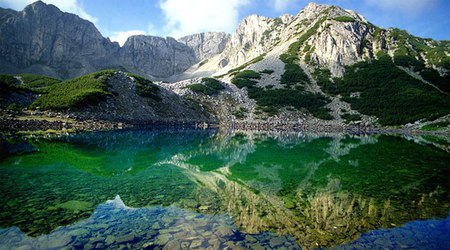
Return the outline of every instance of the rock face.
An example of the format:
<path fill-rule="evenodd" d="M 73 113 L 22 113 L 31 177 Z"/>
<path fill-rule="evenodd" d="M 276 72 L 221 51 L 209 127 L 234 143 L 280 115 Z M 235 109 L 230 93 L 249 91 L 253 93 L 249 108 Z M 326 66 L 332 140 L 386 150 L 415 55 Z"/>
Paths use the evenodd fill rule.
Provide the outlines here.
<path fill-rule="evenodd" d="M 28 6 L 22 11 L 18 12 L 7 9 L 0 9 L 0 73 L 19 73 L 23 72 L 41 74 L 63 79 L 67 79 L 108 68 L 121 68 L 144 75 L 148 77 L 163 78 L 182 72 L 199 61 L 191 48 L 171 38 L 163 38 L 147 36 L 132 36 L 122 48 L 115 42 L 103 37 L 93 24 L 72 14 L 61 12 L 57 7 L 38 1 Z"/>
<path fill-rule="evenodd" d="M 88 73 L 98 69 L 110 66 L 115 54 L 119 49 L 119 44 L 111 42 L 103 37 L 93 24 L 72 14 L 64 13 L 54 6 L 39 1 L 27 6 L 22 12 L 8 11 L 7 15 L 1 12 L 0 35 L 1 39 L 0 48 L 0 62 L 1 68 L 11 71 L 22 71 L 45 74 L 55 77 L 68 78 Z"/>
<path fill-rule="evenodd" d="M 230 35 L 222 32 L 207 32 L 186 36 L 178 39 L 178 41 L 185 44 L 194 50 L 196 57 L 200 60 L 204 60 L 214 56 L 218 54 L 222 53 L 230 39 Z"/>
<path fill-rule="evenodd" d="M 164 78 L 184 71 L 194 64 L 198 62 L 198 60 L 193 50 L 185 44 L 178 42 L 174 39 L 169 37 L 165 39 L 160 37 L 138 35 L 129 38 L 121 49 L 119 59 L 122 65 L 127 69 L 133 72 L 151 76 L 157 78 Z"/>
<path fill-rule="evenodd" d="M 295 16 L 285 15 L 274 19 L 253 15 L 244 19 L 230 39 L 223 52 L 213 58 L 196 70 L 200 72 L 208 72 L 215 71 L 219 75 L 224 74 L 229 70 L 245 64 L 261 55 L 267 55 L 277 59 L 281 54 L 286 52 L 291 44 L 298 41 L 298 54 L 300 62 L 311 65 L 316 65 L 330 69 L 333 76 L 339 77 L 343 75 L 346 66 L 351 65 L 357 62 L 375 59 L 379 51 L 393 56 L 398 55 L 407 56 L 420 61 L 428 66 L 436 69 L 443 74 L 450 72 L 449 66 L 450 42 L 418 38 L 398 29 L 381 29 L 371 24 L 362 16 L 353 11 L 344 9 L 334 6 L 310 3 Z"/>

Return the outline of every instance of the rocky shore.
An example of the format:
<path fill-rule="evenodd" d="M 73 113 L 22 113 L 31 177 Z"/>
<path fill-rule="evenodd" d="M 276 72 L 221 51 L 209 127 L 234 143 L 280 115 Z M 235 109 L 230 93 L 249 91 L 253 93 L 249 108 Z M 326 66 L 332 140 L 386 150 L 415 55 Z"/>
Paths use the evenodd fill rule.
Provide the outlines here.
<path fill-rule="evenodd" d="M 450 136 L 448 131 L 425 131 L 412 127 L 376 127 L 369 124 L 359 123 L 352 123 L 348 124 L 336 122 L 323 122 L 316 120 L 298 122 L 269 120 L 271 121 L 236 121 L 217 123 L 212 124 L 203 122 L 172 120 L 131 122 L 84 119 L 72 114 L 68 114 L 53 112 L 32 112 L 4 111 L 0 113 L 0 133 L 13 133 L 28 132 L 32 133 L 37 131 L 46 132 L 62 132 L 68 133 L 73 132 L 114 130 L 118 129 L 164 127 L 191 128 L 203 129 L 210 128 L 219 128 L 229 130 L 236 130 L 268 132 L 272 131 L 279 132 L 299 131 L 310 132 L 315 132 L 361 134 L 390 134 L 413 135 L 439 135 Z"/>

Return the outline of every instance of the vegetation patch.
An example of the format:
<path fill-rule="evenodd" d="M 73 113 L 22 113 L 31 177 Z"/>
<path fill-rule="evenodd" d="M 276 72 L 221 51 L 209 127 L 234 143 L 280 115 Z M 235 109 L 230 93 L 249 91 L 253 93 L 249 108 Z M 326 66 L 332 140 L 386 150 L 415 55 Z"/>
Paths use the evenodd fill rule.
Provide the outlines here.
<path fill-rule="evenodd" d="M 249 111 L 247 109 L 243 107 L 239 107 L 239 108 L 233 111 L 232 114 L 238 119 L 242 119 L 246 117 L 246 113 Z"/>
<path fill-rule="evenodd" d="M 341 17 L 337 17 L 332 20 L 334 20 L 340 22 L 355 22 L 355 19 L 353 17 L 347 16 L 339 16 Z"/>
<path fill-rule="evenodd" d="M 446 54 L 450 49 L 450 41 L 434 41 L 430 39 L 425 39 L 413 36 L 406 31 L 398 29 L 392 29 L 390 33 L 392 37 L 397 43 L 398 47 L 394 54 L 394 60 L 397 65 L 408 67 L 409 66 L 423 65 L 424 64 L 417 59 L 423 54 L 424 54 L 428 64 L 443 68 L 450 69 L 450 57 Z M 421 70 L 421 68 L 417 68 L 416 70 Z"/>
<path fill-rule="evenodd" d="M 254 64 L 264 59 L 264 58 L 266 54 L 263 54 L 251 60 L 246 63 L 245 63 L 240 66 L 235 68 L 228 71 L 227 74 L 232 74 L 236 72 L 238 72 L 253 64 Z M 220 75 L 219 77 L 221 77 Z"/>
<path fill-rule="evenodd" d="M 266 69 L 261 71 L 260 72 L 260 73 L 265 74 L 266 74 L 270 75 L 274 73 L 274 70 Z"/>
<path fill-rule="evenodd" d="M 129 73 L 126 73 L 130 76 L 133 77 L 136 84 L 136 93 L 140 96 L 153 99 L 157 101 L 161 101 L 162 100 L 160 96 L 158 94 L 160 90 L 158 86 L 151 81 L 147 79 L 137 75 Z"/>
<path fill-rule="evenodd" d="M 50 109 L 59 110 L 73 108 L 79 108 L 88 105 L 94 105 L 105 99 L 109 94 L 107 90 L 107 79 L 112 76 L 115 70 L 105 70 L 69 80 L 54 84 L 46 88 L 47 93 L 41 96 L 32 103 L 31 108 Z"/>
<path fill-rule="evenodd" d="M 398 125 L 416 121 L 422 119 L 434 119 L 450 113 L 450 95 L 441 93 L 434 88 L 418 80 L 413 78 L 403 71 L 395 67 L 390 57 L 384 56 L 371 62 L 361 62 L 347 68 L 343 79 L 334 79 L 335 86 L 323 84 L 325 92 L 336 94 L 341 94 L 344 100 L 350 103 L 352 108 L 364 114 L 375 116 L 379 118 L 379 123 L 383 125 Z M 360 92 L 359 98 L 352 97 L 351 93 Z"/>
<path fill-rule="evenodd" d="M 61 82 L 61 80 L 53 78 L 47 76 L 31 74 L 19 74 L 19 75 L 24 83 L 23 85 L 24 87 L 38 91 L 38 90 Z"/>
<path fill-rule="evenodd" d="M 421 71 L 420 74 L 423 78 L 425 80 L 431 83 L 441 90 L 445 92 L 450 93 L 450 75 L 440 76 L 440 75 L 437 70 L 430 68 L 428 68 Z"/>
<path fill-rule="evenodd" d="M 342 118 L 348 123 L 354 121 L 359 121 L 361 120 L 361 116 L 357 114 L 350 114 L 346 113 L 346 114 L 341 115 L 341 119 Z"/>
<path fill-rule="evenodd" d="M 446 122 L 439 122 L 431 124 L 425 125 L 422 128 L 421 126 L 421 130 L 428 131 L 434 131 L 446 129 L 450 129 L 450 122 L 448 121 L 444 121 Z"/>
<path fill-rule="evenodd" d="M 207 95 L 214 95 L 218 94 L 221 90 L 225 89 L 225 88 L 219 80 L 212 78 L 203 78 L 201 83 L 193 84 L 187 87 L 188 88 L 194 92 L 199 93 L 201 93 Z"/>
<path fill-rule="evenodd" d="M 261 79 L 261 74 L 251 70 L 244 70 L 244 71 L 236 73 L 232 79 L 231 82 L 239 88 L 248 87 L 246 88 L 255 87 L 257 83 L 258 82 L 254 80 L 258 80 Z"/>

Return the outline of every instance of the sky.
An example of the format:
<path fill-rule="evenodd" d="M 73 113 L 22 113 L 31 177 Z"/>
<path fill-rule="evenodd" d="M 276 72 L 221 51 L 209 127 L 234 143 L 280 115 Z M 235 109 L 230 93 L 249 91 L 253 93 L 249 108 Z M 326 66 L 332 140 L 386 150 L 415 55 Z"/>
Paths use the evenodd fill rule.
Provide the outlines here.
<path fill-rule="evenodd" d="M 166 37 L 167 36 L 178 38 L 191 34 L 208 31 L 220 31 L 231 33 L 235 30 L 242 19 L 251 14 L 256 14 L 274 18 L 286 13 L 294 15 L 310 2 L 306 0 L 43 0 L 44 2 L 55 5 L 64 11 L 76 14 L 94 23 L 101 33 L 112 40 L 123 44 L 130 35 L 142 34 Z M 450 40 L 450 0 L 316 0 L 315 3 L 335 5 L 348 9 L 352 9 L 365 16 L 367 20 L 376 25 L 384 28 L 395 27 L 404 29 L 417 36 L 442 40 Z M 20 10 L 36 0 L 0 0 L 0 7 Z"/>

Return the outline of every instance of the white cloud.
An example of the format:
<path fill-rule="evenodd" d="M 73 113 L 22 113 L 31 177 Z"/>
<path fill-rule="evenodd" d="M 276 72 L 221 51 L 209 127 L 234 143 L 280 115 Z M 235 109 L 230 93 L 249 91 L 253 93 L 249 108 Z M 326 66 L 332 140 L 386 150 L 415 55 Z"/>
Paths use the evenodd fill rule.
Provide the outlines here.
<path fill-rule="evenodd" d="M 173 37 L 178 38 L 185 35 L 208 31 L 219 31 L 232 32 L 236 27 L 238 22 L 240 8 L 248 4 L 251 0 L 188 0 L 160 0 L 160 7 L 162 10 L 166 19 L 166 24 L 164 28 L 165 33 Z"/>
<path fill-rule="evenodd" d="M 271 4 L 275 11 L 280 12 L 286 11 L 297 1 L 293 0 L 271 0 Z"/>
<path fill-rule="evenodd" d="M 145 31 L 139 30 L 129 30 L 131 31 L 126 31 L 112 32 L 114 33 L 110 36 L 110 40 L 118 42 L 120 45 L 122 47 L 128 38 L 129 37 L 135 35 L 145 35 L 146 33 Z"/>
<path fill-rule="evenodd" d="M 367 4 L 368 4 L 375 7 L 381 8 L 387 10 L 393 10 L 403 12 L 414 12 L 416 13 L 425 10 L 434 6 L 437 1 L 438 0 L 365 0 Z"/>
<path fill-rule="evenodd" d="M 77 15 L 84 19 L 88 20 L 96 24 L 97 19 L 86 12 L 77 0 L 43 0 L 43 2 L 57 6 L 61 11 L 72 13 Z M 26 6 L 37 1 L 35 0 L 0 0 L 0 6 L 14 9 L 20 11 Z"/>

